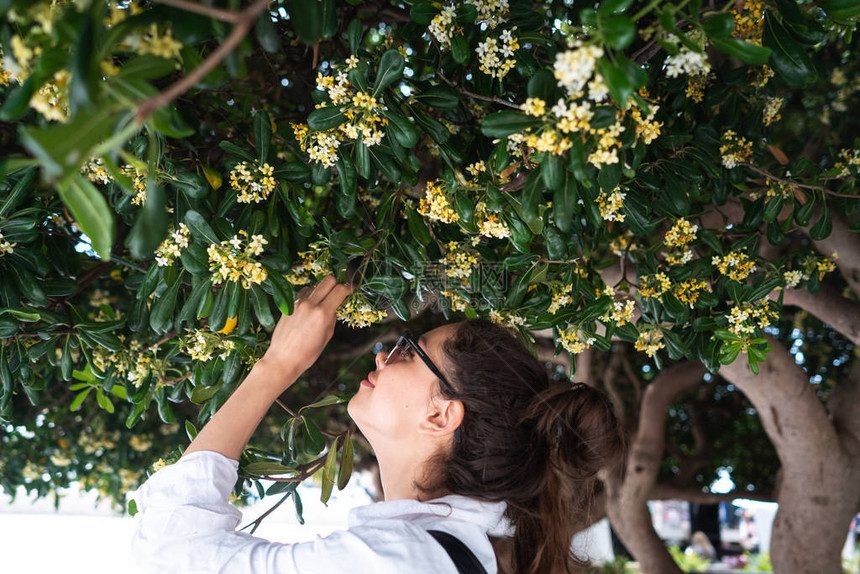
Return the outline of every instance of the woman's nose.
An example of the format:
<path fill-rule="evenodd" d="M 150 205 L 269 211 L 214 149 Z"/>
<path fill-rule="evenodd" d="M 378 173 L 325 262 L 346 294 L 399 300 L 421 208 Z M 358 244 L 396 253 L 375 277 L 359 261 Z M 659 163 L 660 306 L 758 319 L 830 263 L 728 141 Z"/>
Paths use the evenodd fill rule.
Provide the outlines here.
<path fill-rule="evenodd" d="M 385 365 L 385 361 L 388 355 L 388 353 L 384 351 L 381 351 L 376 354 L 375 359 L 376 366 L 377 370 L 382 369 Z"/>

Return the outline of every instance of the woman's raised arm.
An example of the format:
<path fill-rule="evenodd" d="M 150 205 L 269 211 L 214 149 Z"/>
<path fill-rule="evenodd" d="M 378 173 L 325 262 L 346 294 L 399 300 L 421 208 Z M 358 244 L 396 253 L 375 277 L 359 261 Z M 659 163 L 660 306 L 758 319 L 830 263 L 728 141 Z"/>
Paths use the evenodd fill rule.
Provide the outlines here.
<path fill-rule="evenodd" d="M 334 276 L 328 276 L 313 287 L 305 287 L 298 293 L 293 314 L 282 316 L 274 332 L 270 348 L 232 395 L 200 432 L 187 449 L 185 455 L 201 450 L 214 451 L 234 460 L 238 460 L 242 451 L 261 420 L 278 396 L 293 384 L 299 376 L 315 362 L 333 334 L 336 317 L 336 310 L 352 290 L 352 286 L 336 283 Z"/>

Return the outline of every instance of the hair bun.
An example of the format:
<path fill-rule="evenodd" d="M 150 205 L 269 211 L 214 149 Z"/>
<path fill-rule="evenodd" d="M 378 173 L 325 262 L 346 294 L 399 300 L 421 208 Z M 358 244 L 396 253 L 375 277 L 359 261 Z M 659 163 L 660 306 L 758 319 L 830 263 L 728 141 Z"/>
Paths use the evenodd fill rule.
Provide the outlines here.
<path fill-rule="evenodd" d="M 553 385 L 536 395 L 527 409 L 523 419 L 532 423 L 537 444 L 545 445 L 550 451 L 549 462 L 565 475 L 575 479 L 586 480 L 594 477 L 598 471 L 611 465 L 621 454 L 623 447 L 620 425 L 605 394 L 583 383 Z"/>

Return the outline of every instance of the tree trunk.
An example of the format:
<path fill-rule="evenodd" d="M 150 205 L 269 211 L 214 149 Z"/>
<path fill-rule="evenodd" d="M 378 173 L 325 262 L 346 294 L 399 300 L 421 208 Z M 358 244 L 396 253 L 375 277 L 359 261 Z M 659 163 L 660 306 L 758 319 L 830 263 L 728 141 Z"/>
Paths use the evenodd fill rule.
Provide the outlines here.
<path fill-rule="evenodd" d="M 665 414 L 667 406 L 682 393 L 693 388 L 701 382 L 705 369 L 701 364 L 692 362 L 678 365 L 660 374 L 644 391 L 638 429 L 630 445 L 623 477 L 621 467 L 603 476 L 607 493 L 606 508 L 611 524 L 623 542 L 640 564 L 642 574 L 677 574 L 681 572 L 654 529 L 647 503 L 655 484 L 665 445 Z"/>
<path fill-rule="evenodd" d="M 843 440 L 844 432 L 839 434 L 809 382 L 807 375 L 778 341 L 772 340 L 773 349 L 763 364 L 759 376 L 753 375 L 743 357 L 731 365 L 721 368 L 720 374 L 744 392 L 757 410 L 763 425 L 776 450 L 782 464 L 783 478 L 777 494 L 779 508 L 774 522 L 770 553 L 776 574 L 841 574 L 841 550 L 852 518 L 860 501 L 860 466 L 849 450 L 855 446 L 852 441 Z M 846 384 L 844 396 L 856 399 L 860 394 L 855 390 L 858 383 L 855 376 Z M 856 413 L 856 404 L 850 410 Z"/>

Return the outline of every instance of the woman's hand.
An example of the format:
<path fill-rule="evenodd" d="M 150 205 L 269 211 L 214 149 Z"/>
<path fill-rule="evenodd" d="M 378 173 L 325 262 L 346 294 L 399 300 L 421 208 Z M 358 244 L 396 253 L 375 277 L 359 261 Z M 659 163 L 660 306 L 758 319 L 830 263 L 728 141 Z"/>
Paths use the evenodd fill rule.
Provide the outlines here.
<path fill-rule="evenodd" d="M 277 371 L 285 371 L 297 377 L 313 365 L 332 336 L 336 319 L 336 310 L 354 288 L 347 284 L 337 284 L 334 276 L 329 275 L 314 286 L 304 287 L 297 296 L 293 314 L 281 317 L 272 336 L 271 345 L 260 362 Z"/>

